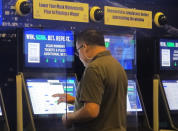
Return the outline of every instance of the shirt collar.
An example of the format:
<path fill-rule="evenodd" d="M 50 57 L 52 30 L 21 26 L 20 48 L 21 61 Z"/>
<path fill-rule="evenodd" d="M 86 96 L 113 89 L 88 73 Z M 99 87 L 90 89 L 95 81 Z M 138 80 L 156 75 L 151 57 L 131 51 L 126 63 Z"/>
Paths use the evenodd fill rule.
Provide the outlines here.
<path fill-rule="evenodd" d="M 94 57 L 93 58 L 91 61 L 93 61 L 100 57 L 112 55 L 111 54 L 109 50 L 105 51 L 99 53 Z"/>

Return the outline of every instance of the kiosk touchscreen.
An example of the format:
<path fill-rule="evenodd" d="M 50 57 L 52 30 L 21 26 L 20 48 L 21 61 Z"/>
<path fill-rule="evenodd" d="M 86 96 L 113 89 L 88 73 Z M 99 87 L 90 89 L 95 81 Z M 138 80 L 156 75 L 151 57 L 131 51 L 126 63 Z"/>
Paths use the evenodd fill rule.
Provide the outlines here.
<path fill-rule="evenodd" d="M 46 78 L 36 78 L 26 79 L 26 85 L 29 95 L 33 110 L 33 114 L 35 115 L 39 115 L 48 114 L 48 115 L 53 114 L 64 114 L 67 112 L 73 112 L 74 106 L 69 104 L 63 103 L 58 104 L 58 97 L 52 97 L 52 95 L 58 93 L 60 94 L 67 93 L 73 96 L 75 96 L 76 80 L 76 78 L 74 77 L 68 77 L 67 80 L 63 78 L 48 79 Z"/>
<path fill-rule="evenodd" d="M 178 101 L 177 103 L 178 97 L 178 80 L 162 80 L 163 86 L 168 103 L 169 107 L 169 109 L 172 111 L 176 111 L 176 109 L 178 113 Z"/>
<path fill-rule="evenodd" d="M 139 95 L 137 89 L 135 80 L 128 80 L 128 85 L 127 100 L 127 112 L 135 112 L 139 111 L 137 112 L 144 111 L 142 110 L 142 106 L 141 104 Z"/>
<path fill-rule="evenodd" d="M 170 112 L 170 114 L 175 126 L 178 127 L 178 101 L 177 103 L 178 97 L 178 80 L 162 80 L 163 87 L 165 94 L 168 105 Z"/>

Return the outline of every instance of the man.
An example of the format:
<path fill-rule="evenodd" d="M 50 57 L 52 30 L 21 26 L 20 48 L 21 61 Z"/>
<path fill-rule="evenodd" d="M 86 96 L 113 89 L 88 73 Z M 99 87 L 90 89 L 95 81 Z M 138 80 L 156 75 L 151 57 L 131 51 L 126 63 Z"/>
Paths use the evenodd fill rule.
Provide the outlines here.
<path fill-rule="evenodd" d="M 75 111 L 72 113 L 68 113 L 62 117 L 63 123 L 65 126 L 70 127 L 73 125 L 76 131 L 126 131 L 126 105 L 127 83 L 127 78 L 126 74 L 124 70 L 118 62 L 117 60 L 112 57 L 110 53 L 105 47 L 104 37 L 102 33 L 98 31 L 94 30 L 85 30 L 79 34 L 76 45 L 76 49 L 78 53 L 80 59 L 85 66 L 85 70 L 82 77 L 76 93 L 76 98 L 69 95 L 65 95 L 56 94 L 52 96 L 59 97 L 58 103 L 68 100 L 66 101 L 72 104 L 75 100 Z"/>

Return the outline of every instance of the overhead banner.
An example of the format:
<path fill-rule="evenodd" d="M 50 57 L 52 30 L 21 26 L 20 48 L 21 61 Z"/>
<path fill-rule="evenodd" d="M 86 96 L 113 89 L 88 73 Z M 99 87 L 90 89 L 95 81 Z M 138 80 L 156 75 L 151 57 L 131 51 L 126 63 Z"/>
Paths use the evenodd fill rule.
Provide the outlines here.
<path fill-rule="evenodd" d="M 70 2 L 59 1 L 47 0 L 33 0 L 33 15 L 34 19 L 39 19 L 56 20 L 65 21 L 82 22 L 89 22 L 89 8 L 88 4 L 84 3 Z"/>
<path fill-rule="evenodd" d="M 151 29 L 152 27 L 152 13 L 151 11 L 139 10 L 134 9 L 122 8 L 106 6 L 104 8 L 104 23 L 107 25 L 123 26 L 132 27 L 143 28 L 147 28 Z"/>

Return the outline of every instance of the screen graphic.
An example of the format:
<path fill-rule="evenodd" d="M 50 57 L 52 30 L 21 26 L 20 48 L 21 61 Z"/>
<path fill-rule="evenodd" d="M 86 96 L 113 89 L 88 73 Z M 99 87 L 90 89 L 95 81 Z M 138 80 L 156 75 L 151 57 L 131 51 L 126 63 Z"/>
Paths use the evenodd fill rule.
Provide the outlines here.
<path fill-rule="evenodd" d="M 170 110 L 178 110 L 178 80 L 162 80 L 162 82 L 165 93 L 168 103 Z"/>
<path fill-rule="evenodd" d="M 142 107 L 140 101 L 140 100 L 136 86 L 136 82 L 133 80 L 128 80 L 128 86 L 127 101 L 127 110 L 128 112 L 133 111 L 142 111 Z"/>
<path fill-rule="evenodd" d="M 74 108 L 74 105 L 72 105 L 64 103 L 57 104 L 58 97 L 52 97 L 52 95 L 57 93 L 62 94 L 67 92 L 69 94 L 73 96 L 75 96 L 76 80 L 75 78 L 71 77 L 72 78 L 68 78 L 67 81 L 64 79 L 26 79 L 27 87 L 32 105 L 33 110 L 34 114 L 63 114 L 67 112 L 73 112 Z M 67 106 L 67 110 L 66 108 Z"/>
<path fill-rule="evenodd" d="M 178 70 L 178 39 L 176 40 L 164 39 L 160 39 L 160 69 L 165 70 Z"/>
<path fill-rule="evenodd" d="M 71 31 L 61 31 L 47 30 L 43 30 L 25 29 L 24 32 L 24 47 L 25 63 L 25 67 L 40 68 L 71 68 L 74 60 L 74 41 L 73 32 Z"/>
<path fill-rule="evenodd" d="M 132 70 L 134 68 L 135 64 L 135 39 L 133 35 L 115 36 L 117 35 L 106 35 L 104 36 L 105 38 L 105 47 L 111 52 L 112 56 L 116 58 L 124 68 L 126 70 Z"/>

